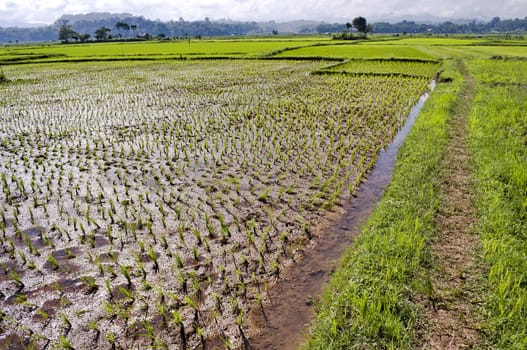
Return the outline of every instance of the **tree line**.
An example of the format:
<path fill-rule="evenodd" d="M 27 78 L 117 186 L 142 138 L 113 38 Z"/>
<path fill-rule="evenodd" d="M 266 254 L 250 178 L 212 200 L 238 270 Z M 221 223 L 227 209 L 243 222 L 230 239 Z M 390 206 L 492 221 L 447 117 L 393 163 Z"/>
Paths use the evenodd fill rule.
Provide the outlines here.
<path fill-rule="evenodd" d="M 399 33 L 401 34 L 424 33 L 428 32 L 446 34 L 475 34 L 498 33 L 527 33 L 527 17 L 520 19 L 519 18 L 502 20 L 498 17 L 494 17 L 491 21 L 485 22 L 473 20 L 462 24 L 458 24 L 448 21 L 436 24 L 424 24 L 405 20 L 394 24 L 385 22 L 374 23 L 374 31 L 377 33 Z"/>
<path fill-rule="evenodd" d="M 0 28 L 0 42 L 52 41 L 57 40 L 70 42 L 90 40 L 103 40 L 113 38 L 135 38 L 139 36 L 147 38 L 154 37 L 178 37 L 183 38 L 201 36 L 221 36 L 271 33 L 265 23 L 229 21 L 222 22 L 218 21 L 213 21 L 208 18 L 203 20 L 189 21 L 179 18 L 178 20 L 165 22 L 149 20 L 141 16 L 132 16 L 128 17 L 108 17 L 100 19 L 80 19 L 72 20 L 60 18 L 52 25 L 40 27 L 21 28 L 17 27 Z"/>
<path fill-rule="evenodd" d="M 147 37 L 177 37 L 181 38 L 201 36 L 217 36 L 279 33 L 280 23 L 268 22 L 215 21 L 207 19 L 195 21 L 187 21 L 182 18 L 166 22 L 149 20 L 141 16 L 114 16 L 109 14 L 104 18 L 99 19 L 94 16 L 70 16 L 59 19 L 52 25 L 40 27 L 22 28 L 13 27 L 5 28 L 0 27 L 0 42 L 50 41 L 59 39 L 67 42 L 94 40 L 104 40 L 112 38 L 134 38 L 138 36 Z M 366 23 L 366 32 L 410 34 L 414 33 L 479 34 L 495 32 L 506 33 L 527 33 L 527 17 L 523 19 L 511 19 L 501 20 L 498 16 L 488 22 L 472 21 L 462 24 L 457 24 L 450 21 L 434 24 L 424 24 L 406 20 L 397 23 L 379 22 L 371 24 Z M 306 34 L 312 33 L 349 34 L 354 32 L 363 33 L 353 26 L 353 21 L 349 23 L 325 23 L 321 22 L 288 26 L 290 32 Z"/>

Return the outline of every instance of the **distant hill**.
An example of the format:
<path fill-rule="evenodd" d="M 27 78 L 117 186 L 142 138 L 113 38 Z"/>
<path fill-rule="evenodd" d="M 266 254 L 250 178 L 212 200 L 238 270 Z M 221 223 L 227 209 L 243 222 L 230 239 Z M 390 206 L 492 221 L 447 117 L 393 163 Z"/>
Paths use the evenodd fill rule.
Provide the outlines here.
<path fill-rule="evenodd" d="M 83 21 L 94 21 L 92 22 L 98 21 L 107 20 L 115 18 L 130 18 L 135 16 L 129 13 L 119 13 L 97 12 L 93 12 L 91 13 L 70 15 L 72 14 L 66 14 L 60 17 L 57 21 L 62 21 L 66 20 L 72 23 Z"/>
<path fill-rule="evenodd" d="M 142 16 L 135 16 L 129 13 L 87 13 L 89 14 L 62 15 L 53 25 L 37 27 L 19 28 L 15 27 L 5 28 L 0 28 L 0 42 L 8 42 L 49 41 L 57 40 L 59 27 L 64 24 L 70 25 L 75 32 L 89 34 L 93 38 L 96 30 L 102 27 L 110 28 L 112 37 L 132 38 L 140 34 L 148 34 L 152 36 L 162 35 L 167 37 L 210 36 L 251 35 L 279 33 L 316 33 L 319 25 L 324 22 L 302 20 L 278 23 L 271 21 L 266 22 L 219 20 L 206 19 L 197 21 L 186 21 L 182 18 L 165 22 L 147 19 Z M 120 29 L 115 26 L 119 22 L 125 23 L 134 29 L 126 30 Z M 344 24 L 338 24 L 339 31 L 344 28 Z"/>
<path fill-rule="evenodd" d="M 330 23 L 302 20 L 278 23 L 273 21 L 263 22 L 246 21 L 216 20 L 205 19 L 198 21 L 187 21 L 182 18 L 165 22 L 147 19 L 142 16 L 136 16 L 129 13 L 86 13 L 88 14 L 64 15 L 53 24 L 46 26 L 21 28 L 17 27 L 0 28 L 0 42 L 6 43 L 48 41 L 56 41 L 58 37 L 58 31 L 61 25 L 70 25 L 74 31 L 80 34 L 89 34 L 93 39 L 96 30 L 102 27 L 110 29 L 113 38 L 118 37 L 131 38 L 141 35 L 173 37 L 193 37 L 270 34 L 275 33 L 286 34 L 333 33 L 340 32 L 345 29 L 345 23 Z M 503 20 L 495 16 L 490 22 L 483 22 L 474 20 L 463 23 L 454 22 L 432 23 L 420 23 L 403 20 L 396 23 L 380 22 L 372 24 L 375 33 L 445 33 L 451 34 L 470 33 L 487 33 L 492 32 L 527 33 L 527 18 Z M 116 28 L 118 22 L 126 23 L 131 29 Z"/>

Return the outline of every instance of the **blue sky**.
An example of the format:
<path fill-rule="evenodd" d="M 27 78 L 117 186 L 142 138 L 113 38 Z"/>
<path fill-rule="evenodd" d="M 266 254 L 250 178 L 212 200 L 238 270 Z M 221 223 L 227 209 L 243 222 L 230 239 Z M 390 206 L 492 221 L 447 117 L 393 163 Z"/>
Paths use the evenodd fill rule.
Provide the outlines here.
<path fill-rule="evenodd" d="M 182 17 L 186 20 L 202 19 L 206 17 L 213 19 L 252 20 L 262 21 L 271 20 L 282 21 L 299 19 L 333 21 L 346 21 L 353 17 L 361 15 L 372 21 L 381 20 L 399 20 L 404 18 L 416 20 L 427 19 L 445 20 L 450 19 L 471 19 L 476 18 L 486 20 L 496 16 L 504 18 L 527 18 L 527 0 L 506 0 L 500 1 L 478 0 L 416 0 L 412 1 L 394 0 L 336 0 L 332 1 L 320 0 L 227 0 L 220 1 L 208 0 L 154 0 L 150 1 L 130 0 L 24 0 L 0 0 L 0 26 L 7 26 L 25 24 L 50 24 L 63 14 L 75 14 L 93 12 L 126 12 L 152 19 L 168 20 Z"/>

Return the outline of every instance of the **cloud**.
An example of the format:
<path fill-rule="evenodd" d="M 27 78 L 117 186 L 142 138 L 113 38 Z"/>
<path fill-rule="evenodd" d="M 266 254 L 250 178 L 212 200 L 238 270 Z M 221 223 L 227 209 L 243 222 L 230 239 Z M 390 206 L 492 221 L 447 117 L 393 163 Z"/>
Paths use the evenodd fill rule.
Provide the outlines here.
<path fill-rule="evenodd" d="M 182 17 L 189 21 L 207 17 L 214 19 L 226 18 L 236 20 L 271 20 L 282 21 L 296 19 L 307 19 L 333 21 L 342 21 L 361 15 L 371 20 L 408 18 L 413 19 L 439 17 L 446 19 L 473 18 L 487 19 L 496 16 L 511 18 L 527 16 L 527 2 L 523 0 L 504 0 L 500 2 L 485 0 L 476 1 L 444 0 L 440 1 L 422 0 L 408 1 L 404 0 L 336 0 L 332 1 L 300 0 L 227 0 L 219 2 L 215 0 L 175 0 L 168 2 L 161 0 L 146 1 L 142 0 L 32 0 L 22 1 L 0 0 L 0 26 L 27 23 L 40 24 L 53 22 L 63 14 L 73 14 L 93 12 L 126 12 L 152 19 L 170 20 Z"/>

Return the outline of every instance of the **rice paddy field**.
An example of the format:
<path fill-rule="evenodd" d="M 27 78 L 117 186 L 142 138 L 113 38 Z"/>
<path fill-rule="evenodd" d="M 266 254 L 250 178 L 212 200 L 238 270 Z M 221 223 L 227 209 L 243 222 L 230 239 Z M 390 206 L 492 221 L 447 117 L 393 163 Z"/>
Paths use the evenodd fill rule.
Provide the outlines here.
<path fill-rule="evenodd" d="M 317 313 L 305 339 L 309 348 L 413 348 L 422 342 L 423 305 L 416 301 L 430 296 L 425 289 L 431 271 L 427 250 L 437 230 L 433 220 L 439 208 L 439 170 L 451 113 L 468 77 L 475 81 L 473 106 L 467 118 L 477 212 L 474 216 L 476 234 L 481 236 L 480 254 L 489 270 L 480 276 L 482 297 L 477 328 L 483 343 L 502 348 L 520 348 L 527 343 L 525 296 L 525 206 L 527 195 L 525 164 L 524 65 L 527 48 L 520 39 L 510 43 L 477 38 L 415 38 L 340 42 L 319 37 L 177 41 L 0 47 L 1 72 L 0 125 L 0 348 L 71 349 L 184 348 L 247 349 L 258 333 L 249 317 L 254 308 L 264 310 L 271 302 L 267 294 L 295 264 L 302 264 L 303 251 L 315 248 L 323 237 L 325 224 L 343 213 L 343 203 L 353 201 L 383 151 L 403 125 L 411 108 L 427 92 L 432 94 L 400 154 L 392 183 L 373 215 L 346 254 L 315 308 Z M 431 80 L 439 82 L 435 92 L 430 92 Z"/>

